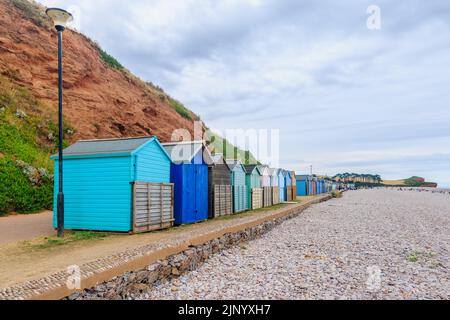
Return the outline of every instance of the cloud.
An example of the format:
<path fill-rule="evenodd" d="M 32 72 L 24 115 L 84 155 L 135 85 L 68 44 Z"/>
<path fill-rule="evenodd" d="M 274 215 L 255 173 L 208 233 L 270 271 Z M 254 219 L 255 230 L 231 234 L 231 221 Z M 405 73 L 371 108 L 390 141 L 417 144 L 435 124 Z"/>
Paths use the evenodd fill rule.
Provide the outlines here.
<path fill-rule="evenodd" d="M 97 1 L 79 0 L 70 2 L 80 8 L 80 30 L 98 41 L 103 47 L 139 76 L 160 85 L 199 114 L 209 126 L 221 129 L 254 127 L 280 129 L 280 146 L 282 165 L 304 172 L 312 163 L 318 172 L 331 174 L 352 167 L 390 176 L 424 174 L 446 185 L 450 185 L 450 171 L 447 166 L 450 135 L 450 75 L 446 67 L 450 64 L 450 2 L 443 0 L 428 2 L 414 0 L 392 1 L 380 0 L 376 3 L 381 9 L 381 31 L 371 31 L 366 28 L 367 10 L 372 1 L 221 0 L 191 0 L 179 1 L 171 0 Z M 67 0 L 41 0 L 42 3 L 67 7 Z M 346 158 L 356 153 L 360 154 L 358 160 Z"/>

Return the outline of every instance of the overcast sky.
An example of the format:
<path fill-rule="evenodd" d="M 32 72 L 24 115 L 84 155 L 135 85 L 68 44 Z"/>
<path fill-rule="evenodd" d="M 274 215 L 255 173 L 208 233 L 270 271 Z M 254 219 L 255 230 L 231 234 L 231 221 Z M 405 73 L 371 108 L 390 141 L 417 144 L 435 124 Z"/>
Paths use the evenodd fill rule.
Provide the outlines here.
<path fill-rule="evenodd" d="M 396 179 L 419 175 L 450 188 L 450 2 L 446 0 L 423 1 L 417 0 L 379 1 L 223 0 L 119 0 L 40 0 L 46 6 L 59 6 L 73 11 L 77 19 L 75 27 L 92 38 L 142 79 L 154 82 L 199 114 L 209 127 L 224 130 L 228 128 L 280 129 L 280 150 L 281 166 L 304 173 L 312 164 L 316 173 L 330 175 L 344 171 L 381 174 L 383 178 Z M 381 10 L 381 29 L 368 29 L 369 5 L 377 5 Z"/>

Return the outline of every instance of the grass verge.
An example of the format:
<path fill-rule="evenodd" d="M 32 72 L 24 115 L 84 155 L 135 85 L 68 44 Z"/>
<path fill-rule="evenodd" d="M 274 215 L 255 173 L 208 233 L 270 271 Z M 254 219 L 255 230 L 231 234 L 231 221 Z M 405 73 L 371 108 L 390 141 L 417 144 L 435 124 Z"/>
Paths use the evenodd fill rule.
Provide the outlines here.
<path fill-rule="evenodd" d="M 49 237 L 39 238 L 35 240 L 31 241 L 25 241 L 24 243 L 25 247 L 31 250 L 45 250 L 57 247 L 65 246 L 71 244 L 87 241 L 98 240 L 106 238 L 112 235 L 111 234 L 105 233 L 85 231 L 75 231 L 66 234 L 65 238 L 59 238 L 55 236 Z"/>

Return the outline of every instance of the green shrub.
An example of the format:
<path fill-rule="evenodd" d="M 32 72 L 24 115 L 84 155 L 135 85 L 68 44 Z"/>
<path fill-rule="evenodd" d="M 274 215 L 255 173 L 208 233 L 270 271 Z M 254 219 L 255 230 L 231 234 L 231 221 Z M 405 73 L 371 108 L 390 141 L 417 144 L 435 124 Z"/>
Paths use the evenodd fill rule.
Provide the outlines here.
<path fill-rule="evenodd" d="M 190 111 L 180 102 L 174 99 L 169 97 L 169 103 L 174 110 L 184 118 L 190 120 L 192 120 L 192 117 Z"/>
<path fill-rule="evenodd" d="M 30 213 L 52 208 L 53 196 L 53 163 L 48 156 L 55 151 L 55 142 L 57 138 L 57 127 L 51 117 L 39 103 L 26 89 L 14 85 L 5 78 L 0 76 L 0 100 L 4 108 L 0 115 L 0 215 L 13 211 L 21 213 Z M 48 137 L 54 137 L 53 142 Z"/>
<path fill-rule="evenodd" d="M 214 154 L 219 154 L 217 153 L 223 154 L 225 159 L 236 159 L 240 161 L 245 164 L 258 164 L 258 162 L 251 152 L 243 150 L 237 147 L 230 143 L 227 139 L 223 138 L 219 135 L 210 130 L 207 130 L 208 141 L 210 149 Z"/>
<path fill-rule="evenodd" d="M 97 45 L 97 49 L 101 58 L 106 64 L 112 68 L 117 70 L 121 70 L 124 69 L 124 68 L 120 62 L 112 56 L 98 46 Z"/>
<path fill-rule="evenodd" d="M 43 209 L 51 209 L 53 200 L 53 183 L 51 180 L 47 180 L 39 186 L 34 186 L 22 172 L 20 168 L 15 164 L 13 160 L 7 157 L 0 159 L 0 181 L 3 181 L 0 185 L 0 215 L 13 211 L 21 213 L 30 213 L 39 211 Z"/>
<path fill-rule="evenodd" d="M 43 7 L 36 3 L 33 3 L 27 0 L 11 0 L 11 3 L 17 8 L 23 12 L 24 16 L 33 21 L 37 25 L 44 28 L 49 29 L 51 25 L 48 18 L 46 16 L 44 11 L 44 7 Z"/>
<path fill-rule="evenodd" d="M 332 191 L 331 196 L 334 198 L 342 198 L 342 193 L 338 191 Z"/>

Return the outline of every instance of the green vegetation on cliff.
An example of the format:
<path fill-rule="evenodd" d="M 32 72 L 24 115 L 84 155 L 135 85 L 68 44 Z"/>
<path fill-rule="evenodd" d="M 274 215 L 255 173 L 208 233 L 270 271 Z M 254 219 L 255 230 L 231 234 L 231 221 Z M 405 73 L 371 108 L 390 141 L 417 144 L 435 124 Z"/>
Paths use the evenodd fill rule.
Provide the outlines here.
<path fill-rule="evenodd" d="M 54 150 L 58 136 L 55 115 L 48 111 L 49 107 L 43 107 L 27 90 L 12 83 L 4 77 L 0 75 L 0 203 L 0 214 L 15 211 L 21 213 L 35 212 L 44 209 L 51 209 L 52 205 L 53 183 L 53 164 L 49 157 Z M 68 133 L 73 132 L 69 128 Z"/>
<path fill-rule="evenodd" d="M 223 154 L 225 159 L 236 159 L 240 161 L 245 164 L 258 164 L 257 159 L 253 156 L 251 152 L 242 150 L 243 149 L 238 148 L 229 142 L 229 141 L 215 133 L 209 130 L 208 129 L 207 134 L 209 142 L 209 147 L 213 154 Z"/>

